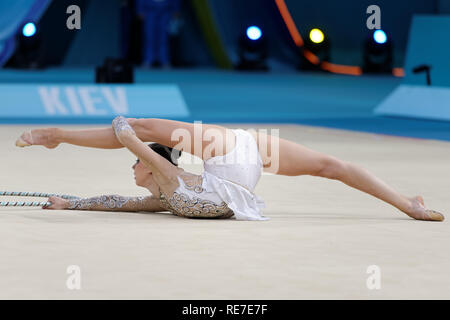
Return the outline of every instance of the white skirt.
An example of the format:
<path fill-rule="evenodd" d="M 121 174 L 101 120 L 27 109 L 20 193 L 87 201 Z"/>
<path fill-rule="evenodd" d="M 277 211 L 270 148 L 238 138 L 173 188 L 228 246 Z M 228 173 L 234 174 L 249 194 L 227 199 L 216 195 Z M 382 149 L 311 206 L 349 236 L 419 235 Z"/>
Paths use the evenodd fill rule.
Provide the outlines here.
<path fill-rule="evenodd" d="M 262 215 L 261 209 L 265 208 L 265 202 L 253 192 L 255 187 L 261 176 L 263 165 L 258 149 L 257 143 L 251 133 L 241 129 L 235 129 L 236 141 L 235 148 L 230 152 L 223 156 L 219 156 L 208 159 L 204 163 L 203 181 L 202 186 L 206 191 L 216 193 L 228 206 L 234 213 L 236 220 L 269 220 Z"/>

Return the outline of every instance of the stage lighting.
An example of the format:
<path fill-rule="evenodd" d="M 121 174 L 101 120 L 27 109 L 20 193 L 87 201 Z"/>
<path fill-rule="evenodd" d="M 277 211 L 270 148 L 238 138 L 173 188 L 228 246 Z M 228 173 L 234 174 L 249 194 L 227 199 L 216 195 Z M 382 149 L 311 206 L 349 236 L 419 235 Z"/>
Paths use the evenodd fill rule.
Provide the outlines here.
<path fill-rule="evenodd" d="M 318 44 L 323 42 L 325 37 L 323 33 L 320 29 L 316 28 L 315 28 L 311 30 L 309 34 L 310 39 L 313 43 Z"/>
<path fill-rule="evenodd" d="M 236 69 L 241 70 L 268 70 L 267 66 L 266 61 L 268 54 L 268 42 L 261 28 L 257 26 L 249 26 L 241 36 L 239 40 L 239 62 L 236 66 Z"/>
<path fill-rule="evenodd" d="M 96 83 L 134 83 L 134 71 L 132 65 L 128 60 L 122 59 L 106 58 L 103 64 L 96 68 Z"/>
<path fill-rule="evenodd" d="M 392 43 L 386 33 L 382 30 L 376 30 L 370 34 L 365 43 L 364 48 L 363 67 L 363 71 L 369 73 L 392 73 L 393 56 L 393 52 Z"/>
<path fill-rule="evenodd" d="M 374 41 L 378 43 L 378 44 L 382 44 L 386 43 L 387 39 L 387 37 L 386 33 L 382 30 L 377 30 L 373 33 L 373 37 Z"/>
<path fill-rule="evenodd" d="M 23 36 L 27 37 L 31 37 L 35 35 L 37 30 L 35 24 L 31 22 L 24 24 L 22 31 Z"/>
<path fill-rule="evenodd" d="M 309 35 L 305 40 L 304 46 L 300 50 L 300 62 L 299 69 L 304 70 L 322 70 L 320 67 L 320 63 L 326 61 L 330 61 L 330 42 L 328 38 L 322 30 L 318 28 L 312 28 L 309 33 Z"/>
<path fill-rule="evenodd" d="M 38 26 L 33 22 L 27 22 L 17 31 L 16 38 L 16 49 L 8 64 L 8 66 L 19 68 L 34 69 L 43 67 L 43 62 L 45 54 L 45 50 L 40 32 Z"/>
<path fill-rule="evenodd" d="M 247 29 L 247 33 L 246 31 L 247 36 L 250 40 L 254 40 L 255 41 L 260 39 L 262 35 L 262 32 L 260 28 L 256 26 L 252 26 L 248 28 Z"/>

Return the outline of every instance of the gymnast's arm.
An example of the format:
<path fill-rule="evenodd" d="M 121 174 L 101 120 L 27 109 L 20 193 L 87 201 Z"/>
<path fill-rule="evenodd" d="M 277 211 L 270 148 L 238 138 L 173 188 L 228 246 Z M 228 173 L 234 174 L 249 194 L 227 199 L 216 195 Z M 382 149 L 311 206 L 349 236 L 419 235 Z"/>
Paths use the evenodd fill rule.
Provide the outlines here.
<path fill-rule="evenodd" d="M 90 198 L 64 199 L 57 197 L 50 197 L 49 201 L 52 205 L 44 207 L 44 209 L 63 210 L 67 209 L 70 210 L 81 210 L 104 211 L 136 212 L 146 211 L 144 212 L 158 212 L 167 211 L 160 204 L 160 200 L 153 196 L 130 197 L 117 195 L 104 195 Z"/>
<path fill-rule="evenodd" d="M 136 136 L 135 132 L 124 117 L 118 116 L 113 121 L 112 125 L 116 136 L 120 143 L 135 155 L 136 155 L 143 164 L 152 171 L 153 177 L 159 186 L 169 189 L 178 187 L 179 183 L 177 177 L 181 169 L 175 166 L 150 148 Z"/>

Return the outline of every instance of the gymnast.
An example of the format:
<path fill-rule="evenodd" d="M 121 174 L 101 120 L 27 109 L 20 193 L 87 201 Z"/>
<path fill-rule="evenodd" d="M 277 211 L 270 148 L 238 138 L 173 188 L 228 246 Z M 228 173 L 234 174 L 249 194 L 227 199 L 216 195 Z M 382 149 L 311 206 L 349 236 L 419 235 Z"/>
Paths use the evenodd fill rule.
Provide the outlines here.
<path fill-rule="evenodd" d="M 229 129 L 218 125 L 191 123 L 162 119 L 138 119 L 119 116 L 114 119 L 111 128 L 76 130 L 67 130 L 59 128 L 36 129 L 23 133 L 15 144 L 20 147 L 39 145 L 52 149 L 63 143 L 95 148 L 113 149 L 125 147 L 138 158 L 133 166 L 136 184 L 147 189 L 151 195 L 143 197 L 125 197 L 117 195 L 105 195 L 97 197 L 76 199 L 49 198 L 50 205 L 43 208 L 58 210 L 66 209 L 79 210 L 146 212 L 159 212 L 168 211 L 179 216 L 193 218 L 234 218 L 238 220 L 268 220 L 263 215 L 264 201 L 253 192 L 263 170 L 275 174 L 290 176 L 308 175 L 337 180 L 388 203 L 414 219 L 432 221 L 443 221 L 444 217 L 442 213 L 427 209 L 421 196 L 408 197 L 401 194 L 362 167 L 310 149 L 290 141 L 273 136 L 261 131 L 237 129 Z M 179 167 L 177 161 L 183 151 L 203 160 L 204 172 L 200 175 L 191 174 Z M 144 142 L 153 142 L 150 146 Z"/>

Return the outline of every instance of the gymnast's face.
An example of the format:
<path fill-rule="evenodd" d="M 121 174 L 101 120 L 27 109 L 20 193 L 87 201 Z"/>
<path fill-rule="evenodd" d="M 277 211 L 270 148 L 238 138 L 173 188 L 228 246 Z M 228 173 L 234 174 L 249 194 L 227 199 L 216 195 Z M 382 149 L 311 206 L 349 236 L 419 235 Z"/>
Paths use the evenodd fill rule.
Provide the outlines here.
<path fill-rule="evenodd" d="M 147 188 L 150 186 L 154 185 L 155 183 L 153 179 L 152 172 L 142 163 L 138 160 L 137 160 L 135 164 L 132 167 L 134 171 L 134 175 L 135 181 L 137 186 L 139 186 Z"/>

